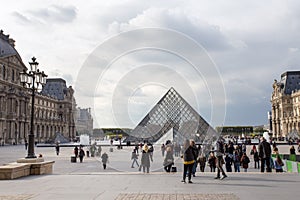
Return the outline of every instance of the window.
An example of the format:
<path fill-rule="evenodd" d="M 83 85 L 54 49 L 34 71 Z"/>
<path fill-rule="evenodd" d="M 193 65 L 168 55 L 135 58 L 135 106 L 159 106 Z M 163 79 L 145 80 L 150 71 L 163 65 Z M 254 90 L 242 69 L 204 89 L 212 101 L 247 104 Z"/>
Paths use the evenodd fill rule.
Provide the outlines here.
<path fill-rule="evenodd" d="M 12 70 L 12 80 L 14 83 L 15 79 L 15 72 L 13 68 Z"/>
<path fill-rule="evenodd" d="M 6 77 L 6 68 L 4 64 L 2 68 L 3 79 L 7 78 Z"/>

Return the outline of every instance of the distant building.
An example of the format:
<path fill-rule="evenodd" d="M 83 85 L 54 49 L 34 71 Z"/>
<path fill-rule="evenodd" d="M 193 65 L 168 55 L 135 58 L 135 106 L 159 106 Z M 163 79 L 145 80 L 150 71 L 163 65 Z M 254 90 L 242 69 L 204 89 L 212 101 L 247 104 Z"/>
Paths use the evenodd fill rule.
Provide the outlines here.
<path fill-rule="evenodd" d="M 93 119 L 91 113 L 91 108 L 81 108 L 79 107 L 75 110 L 77 110 L 76 119 L 76 129 L 77 135 L 88 134 L 88 135 L 92 135 L 93 133 Z"/>
<path fill-rule="evenodd" d="M 20 81 L 20 72 L 28 70 L 26 66 L 23 62 L 21 57 L 15 48 L 15 41 L 7 35 L 6 36 L 1 29 L 0 34 L 0 144 L 17 144 L 24 143 L 27 138 L 30 129 L 31 103 L 31 92 L 24 88 Z M 36 92 L 35 100 L 34 127 L 35 141 L 40 142 L 45 142 L 54 137 L 55 133 L 59 132 L 69 139 L 75 139 L 74 109 L 76 104 L 73 94 L 75 93 L 72 87 L 67 88 L 66 83 L 63 79 L 47 79 L 47 82 L 42 92 Z M 60 84 L 60 87 L 54 87 L 53 84 Z M 59 94 L 54 91 L 60 91 Z"/>
<path fill-rule="evenodd" d="M 229 135 L 238 136 L 242 136 L 243 133 L 245 136 L 250 134 L 253 133 L 253 126 L 219 126 L 221 127 L 216 127 L 217 132 L 221 133 L 221 135 Z"/>
<path fill-rule="evenodd" d="M 75 140 L 75 124 L 76 106 L 76 102 L 74 96 L 74 91 L 72 86 L 67 87 L 65 80 L 60 78 L 47 78 L 46 84 L 41 92 L 41 96 L 48 97 L 48 102 L 44 102 L 44 106 L 47 108 L 37 108 L 35 112 L 45 112 L 44 115 L 50 120 L 54 118 L 57 122 L 53 128 L 55 129 L 51 131 L 51 126 L 49 126 L 51 133 L 61 133 L 65 137 L 71 140 Z M 37 131 L 37 138 L 39 138 L 41 133 L 46 131 Z M 38 129 L 40 124 L 37 122 Z M 42 138 L 47 139 L 43 135 Z M 51 137 L 55 136 L 51 134 Z M 43 128 L 43 126 L 40 127 Z M 46 132 L 47 134 L 47 129 Z"/>
<path fill-rule="evenodd" d="M 289 71 L 282 74 L 280 81 L 275 80 L 273 84 L 273 90 L 271 99 L 272 107 L 272 127 L 273 137 L 285 137 L 290 133 L 295 132 L 299 133 L 300 127 L 300 71 Z"/>

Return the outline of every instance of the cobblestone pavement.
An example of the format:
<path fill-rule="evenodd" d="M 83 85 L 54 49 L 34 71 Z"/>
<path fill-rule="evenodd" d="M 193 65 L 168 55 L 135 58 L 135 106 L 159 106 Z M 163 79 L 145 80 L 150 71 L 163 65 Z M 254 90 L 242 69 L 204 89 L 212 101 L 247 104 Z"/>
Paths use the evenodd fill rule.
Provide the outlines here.
<path fill-rule="evenodd" d="M 233 194 L 119 194 L 116 200 L 238 200 L 239 198 Z"/>

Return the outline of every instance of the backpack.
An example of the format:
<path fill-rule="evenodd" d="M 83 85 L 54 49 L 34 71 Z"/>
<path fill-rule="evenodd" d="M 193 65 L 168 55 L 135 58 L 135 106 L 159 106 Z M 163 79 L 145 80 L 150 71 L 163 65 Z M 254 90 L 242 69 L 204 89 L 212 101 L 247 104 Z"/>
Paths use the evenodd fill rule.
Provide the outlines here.
<path fill-rule="evenodd" d="M 235 163 L 239 163 L 240 162 L 240 158 L 238 154 L 237 153 L 234 157 L 234 161 Z"/>

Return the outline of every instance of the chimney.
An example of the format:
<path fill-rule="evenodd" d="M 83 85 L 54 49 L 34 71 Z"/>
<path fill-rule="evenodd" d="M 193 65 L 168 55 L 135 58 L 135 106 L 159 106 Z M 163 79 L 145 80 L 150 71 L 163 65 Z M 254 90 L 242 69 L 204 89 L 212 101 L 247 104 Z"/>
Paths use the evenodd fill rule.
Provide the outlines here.
<path fill-rule="evenodd" d="M 0 30 L 0 38 L 4 39 L 6 41 L 13 47 L 15 47 L 15 40 L 11 38 L 9 38 L 9 35 L 5 35 L 3 30 Z"/>
<path fill-rule="evenodd" d="M 8 41 L 9 43 L 12 47 L 15 47 L 15 40 L 11 38 L 10 37 Z"/>

